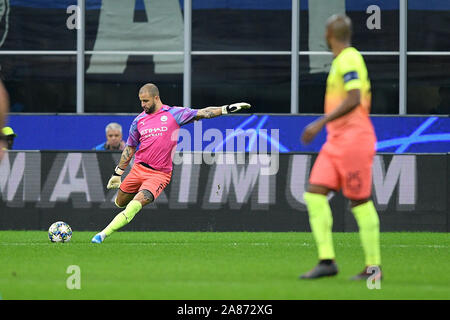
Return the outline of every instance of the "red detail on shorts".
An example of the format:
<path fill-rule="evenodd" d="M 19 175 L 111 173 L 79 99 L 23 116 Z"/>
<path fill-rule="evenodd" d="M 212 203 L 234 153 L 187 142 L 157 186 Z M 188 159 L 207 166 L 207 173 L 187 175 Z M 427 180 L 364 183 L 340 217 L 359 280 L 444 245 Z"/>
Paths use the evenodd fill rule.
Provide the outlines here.
<path fill-rule="evenodd" d="M 337 191 L 342 190 L 345 197 L 354 200 L 362 200 L 370 197 L 372 189 L 372 166 L 375 153 L 375 137 L 371 135 L 359 135 L 352 142 L 335 139 L 327 140 L 319 154 L 313 166 L 309 180 L 309 184 L 324 186 Z"/>
<path fill-rule="evenodd" d="M 134 164 L 129 174 L 125 178 L 121 184 L 120 187 L 121 190 L 126 193 L 137 193 L 141 190 L 145 189 L 150 191 L 153 195 L 155 200 L 167 186 L 170 182 L 171 178 L 171 173 L 167 173 L 147 168 L 139 164 Z"/>

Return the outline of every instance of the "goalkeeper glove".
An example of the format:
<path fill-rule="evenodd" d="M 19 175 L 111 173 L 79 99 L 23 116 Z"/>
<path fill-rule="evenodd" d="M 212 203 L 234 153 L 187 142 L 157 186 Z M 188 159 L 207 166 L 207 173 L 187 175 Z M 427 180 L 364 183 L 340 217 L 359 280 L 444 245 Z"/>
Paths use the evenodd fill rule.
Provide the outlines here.
<path fill-rule="evenodd" d="M 121 177 L 124 172 L 124 170 L 123 170 L 117 166 L 115 169 L 115 171 L 109 180 L 107 185 L 107 189 L 116 189 L 120 187 L 121 181 Z"/>
<path fill-rule="evenodd" d="M 239 102 L 241 103 L 235 103 L 230 105 L 226 105 L 222 106 L 222 114 L 226 114 L 236 112 L 242 109 L 248 109 L 252 106 L 250 104 L 243 102 Z"/>

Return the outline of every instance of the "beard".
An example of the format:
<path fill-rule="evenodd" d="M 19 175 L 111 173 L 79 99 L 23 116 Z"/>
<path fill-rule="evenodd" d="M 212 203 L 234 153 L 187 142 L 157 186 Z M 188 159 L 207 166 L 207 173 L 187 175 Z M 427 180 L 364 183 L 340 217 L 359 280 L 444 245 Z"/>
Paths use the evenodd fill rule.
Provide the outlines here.
<path fill-rule="evenodd" d="M 156 105 L 154 102 L 152 105 L 145 109 L 144 110 L 146 114 L 150 114 L 154 112 L 156 107 Z"/>

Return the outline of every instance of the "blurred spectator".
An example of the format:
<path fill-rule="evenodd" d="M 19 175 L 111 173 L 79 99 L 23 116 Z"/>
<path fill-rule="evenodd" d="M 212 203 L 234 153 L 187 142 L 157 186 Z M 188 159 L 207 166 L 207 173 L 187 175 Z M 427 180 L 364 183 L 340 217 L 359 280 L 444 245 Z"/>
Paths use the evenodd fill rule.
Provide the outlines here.
<path fill-rule="evenodd" d="M 11 127 L 4 127 L 2 130 L 3 135 L 5 136 L 7 145 L 6 144 L 6 149 L 8 150 L 12 150 L 13 146 L 14 140 L 17 136 L 17 135 L 13 130 Z"/>
<path fill-rule="evenodd" d="M 94 150 L 101 150 L 118 151 L 122 151 L 125 147 L 125 141 L 122 140 L 122 128 L 120 124 L 113 122 L 107 125 L 105 129 L 106 133 L 106 142 L 103 143 L 98 145 L 99 146 L 94 147 Z"/>
<path fill-rule="evenodd" d="M 429 112 L 432 114 L 443 114 L 450 115 L 450 87 L 440 87 L 439 92 L 440 99 L 440 103 L 433 109 Z"/>

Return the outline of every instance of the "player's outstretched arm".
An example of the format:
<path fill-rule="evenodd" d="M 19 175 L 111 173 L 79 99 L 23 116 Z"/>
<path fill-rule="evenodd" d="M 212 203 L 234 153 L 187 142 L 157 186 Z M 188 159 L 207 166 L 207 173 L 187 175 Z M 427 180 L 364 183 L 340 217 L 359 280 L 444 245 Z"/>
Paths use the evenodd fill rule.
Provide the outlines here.
<path fill-rule="evenodd" d="M 121 177 L 123 174 L 126 168 L 130 162 L 136 150 L 136 147 L 134 147 L 127 145 L 123 151 L 118 166 L 117 165 L 113 174 L 109 180 L 107 185 L 107 189 L 116 189 L 120 187 L 121 181 Z"/>
<path fill-rule="evenodd" d="M 208 107 L 198 110 L 197 117 L 196 115 L 195 120 L 206 119 L 207 119 L 213 118 L 224 114 L 233 113 L 239 111 L 243 109 L 248 109 L 252 106 L 250 104 L 243 102 L 239 102 L 241 103 L 237 103 L 215 107 Z"/>
<path fill-rule="evenodd" d="M 356 108 L 360 103 L 360 89 L 354 89 L 347 92 L 347 98 L 332 112 L 316 120 L 308 125 L 303 132 L 301 137 L 301 141 L 305 144 L 310 143 L 314 138 L 327 123 L 339 118 L 347 114 Z"/>

